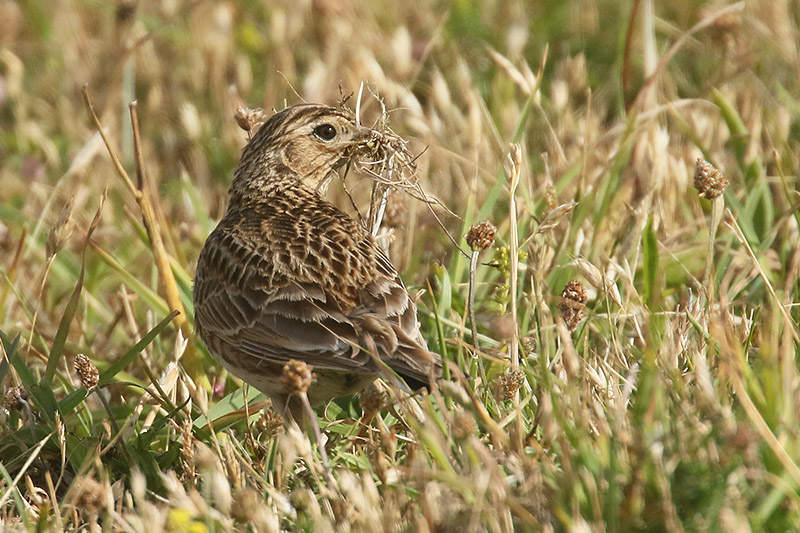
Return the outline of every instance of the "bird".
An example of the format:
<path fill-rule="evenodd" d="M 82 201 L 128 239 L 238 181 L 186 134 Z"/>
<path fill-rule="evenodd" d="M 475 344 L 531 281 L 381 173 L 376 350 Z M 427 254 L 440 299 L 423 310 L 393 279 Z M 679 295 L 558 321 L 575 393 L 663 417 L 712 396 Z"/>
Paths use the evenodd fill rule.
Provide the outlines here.
<path fill-rule="evenodd" d="M 376 131 L 358 124 L 351 110 L 343 105 L 298 104 L 275 113 L 255 133 L 244 148 L 229 188 L 227 210 L 207 239 L 198 258 L 193 289 L 195 331 L 214 357 L 231 373 L 270 397 L 275 408 L 296 420 L 303 417 L 302 401 L 280 381 L 288 362 L 300 361 L 312 366 L 317 380 L 306 391 L 310 405 L 315 407 L 337 397 L 357 393 L 381 376 L 402 387 L 399 377 L 413 390 L 424 386 L 441 373 L 441 356 L 429 350 L 420 332 L 416 306 L 393 265 L 364 224 L 325 199 L 320 186 L 376 139 Z"/>

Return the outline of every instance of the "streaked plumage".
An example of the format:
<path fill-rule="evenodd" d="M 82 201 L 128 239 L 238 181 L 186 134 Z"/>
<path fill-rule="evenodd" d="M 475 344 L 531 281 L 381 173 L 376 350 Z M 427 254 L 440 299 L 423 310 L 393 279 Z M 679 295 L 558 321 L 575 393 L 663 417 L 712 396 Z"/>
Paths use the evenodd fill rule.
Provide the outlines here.
<path fill-rule="evenodd" d="M 431 372 L 441 368 L 439 357 L 428 351 L 420 335 L 415 307 L 395 270 L 364 226 L 324 199 L 317 191 L 318 185 L 353 156 L 373 134 L 371 130 L 357 126 L 349 110 L 317 105 L 298 105 L 275 114 L 262 126 L 245 148 L 231 184 L 227 212 L 207 240 L 198 261 L 194 290 L 195 329 L 215 357 L 232 373 L 270 396 L 278 405 L 285 405 L 288 398 L 279 381 L 283 366 L 290 358 L 311 364 L 319 379 L 307 390 L 312 405 L 361 390 L 379 374 L 388 375 L 380 360 L 411 383 L 427 383 Z"/>

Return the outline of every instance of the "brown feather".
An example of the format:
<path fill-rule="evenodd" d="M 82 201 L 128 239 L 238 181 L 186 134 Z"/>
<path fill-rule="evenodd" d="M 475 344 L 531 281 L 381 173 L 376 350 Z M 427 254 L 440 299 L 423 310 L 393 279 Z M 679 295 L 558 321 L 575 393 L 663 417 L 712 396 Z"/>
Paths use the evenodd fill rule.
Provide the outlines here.
<path fill-rule="evenodd" d="M 319 378 L 307 392 L 314 405 L 338 396 L 356 392 L 384 372 L 383 363 L 414 382 L 427 383 L 431 370 L 438 375 L 442 364 L 438 355 L 429 352 L 419 332 L 416 309 L 395 270 L 364 226 L 315 193 L 315 186 L 354 154 L 354 148 L 367 133 L 356 125 L 350 112 L 326 106 L 302 105 L 285 109 L 265 123 L 245 148 L 230 189 L 228 210 L 209 237 L 199 257 L 194 287 L 195 329 L 215 357 L 231 372 L 271 396 L 277 403 L 288 401 L 279 379 L 284 364 L 292 358 L 312 365 Z M 338 138 L 328 142 L 316 136 L 313 129 L 323 123 L 335 126 Z"/>

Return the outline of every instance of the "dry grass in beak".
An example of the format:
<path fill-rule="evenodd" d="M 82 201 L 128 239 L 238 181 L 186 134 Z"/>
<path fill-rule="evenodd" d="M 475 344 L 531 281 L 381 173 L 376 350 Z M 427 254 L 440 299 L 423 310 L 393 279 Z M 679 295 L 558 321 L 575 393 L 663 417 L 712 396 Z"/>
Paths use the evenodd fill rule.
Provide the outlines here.
<path fill-rule="evenodd" d="M 389 191 L 403 192 L 426 204 L 434 218 L 453 244 L 466 257 L 470 257 L 459 245 L 432 209 L 434 205 L 455 216 L 449 209 L 436 199 L 428 196 L 419 184 L 416 160 L 421 154 L 413 155 L 408 147 L 408 141 L 397 134 L 388 126 L 388 113 L 381 101 L 382 113 L 365 138 L 357 144 L 351 163 L 356 170 L 373 180 L 368 214 L 364 223 L 373 236 L 377 236 L 380 232 L 386 208 Z M 360 105 L 356 106 L 356 122 L 360 124 L 359 113 Z"/>
<path fill-rule="evenodd" d="M 388 193 L 391 189 L 407 192 L 417 197 L 415 193 L 419 190 L 416 157 L 412 155 L 407 146 L 408 142 L 391 130 L 386 123 L 384 112 L 376 128 L 371 129 L 368 137 L 359 143 L 356 157 L 353 162 L 356 169 L 373 180 L 369 210 L 366 222 L 367 228 L 375 236 L 380 229 L 385 211 Z"/>

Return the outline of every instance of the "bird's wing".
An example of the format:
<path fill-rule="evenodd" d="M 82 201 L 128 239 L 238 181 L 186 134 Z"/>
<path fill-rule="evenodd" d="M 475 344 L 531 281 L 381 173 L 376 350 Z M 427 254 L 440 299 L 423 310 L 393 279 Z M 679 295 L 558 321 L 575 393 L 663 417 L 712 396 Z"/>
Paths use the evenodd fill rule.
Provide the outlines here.
<path fill-rule="evenodd" d="M 217 354 L 237 366 L 257 368 L 260 361 L 282 365 L 290 359 L 302 360 L 319 369 L 375 373 L 378 368 L 368 355 L 359 350 L 355 327 L 330 300 L 323 287 L 310 283 L 291 280 L 275 270 L 275 263 L 260 253 L 248 249 L 234 238 L 222 232 L 215 232 L 210 236 L 199 261 L 194 288 L 196 329 L 207 344 L 215 346 Z"/>
<path fill-rule="evenodd" d="M 376 248 L 375 262 L 376 273 L 373 279 L 362 291 L 360 297 L 361 305 L 349 318 L 356 325 L 362 345 L 373 353 L 378 353 L 381 359 L 393 370 L 406 379 L 418 384 L 428 383 L 431 369 L 435 375 L 441 374 L 441 359 L 439 355 L 429 351 L 420 333 L 416 307 L 397 273 L 386 256 Z"/>
<path fill-rule="evenodd" d="M 337 212 L 328 211 L 326 205 L 317 206 L 313 219 L 303 219 L 303 213 L 288 213 L 286 221 L 274 218 L 262 226 L 258 247 L 248 246 L 239 238 L 220 227 L 210 236 L 199 261 L 195 284 L 196 326 L 204 340 L 212 334 L 219 345 L 218 355 L 225 357 L 225 350 L 250 359 L 249 364 L 256 365 L 260 361 L 282 364 L 291 359 L 302 360 L 319 369 L 369 373 L 384 373 L 383 362 L 401 375 L 419 383 L 427 383 L 431 365 L 437 374 L 441 364 L 437 355 L 428 351 L 420 334 L 414 305 L 393 266 L 358 223 Z M 315 238 L 310 240 L 303 231 L 304 223 L 313 230 Z M 281 232 L 280 238 L 270 238 L 269 232 Z"/>

